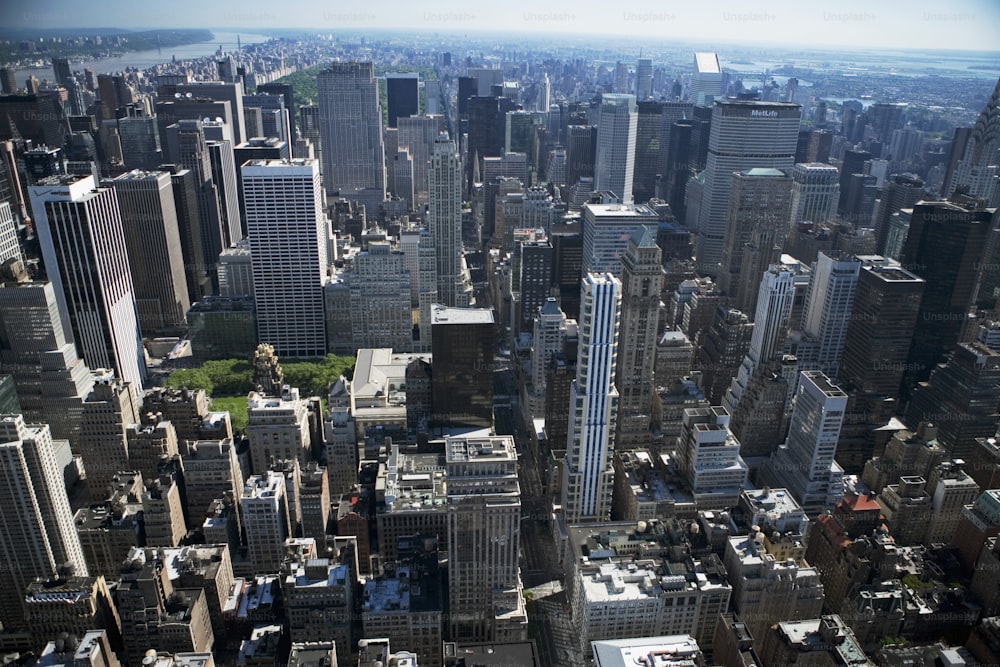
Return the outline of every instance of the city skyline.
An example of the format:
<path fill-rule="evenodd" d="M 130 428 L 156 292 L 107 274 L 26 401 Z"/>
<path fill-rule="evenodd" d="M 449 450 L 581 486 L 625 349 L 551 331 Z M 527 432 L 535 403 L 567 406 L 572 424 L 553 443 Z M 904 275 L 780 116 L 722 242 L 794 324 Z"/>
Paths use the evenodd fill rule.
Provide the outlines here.
<path fill-rule="evenodd" d="M 919 45 L 923 48 L 966 51 L 986 51 L 996 43 L 990 28 L 1000 22 L 1000 6 L 987 0 L 957 0 L 945 6 L 931 0 L 917 0 L 898 12 L 872 7 L 861 0 L 846 0 L 834 6 L 803 6 L 791 0 L 776 0 L 760 8 L 730 0 L 699 6 L 653 8 L 625 5 L 612 11 L 597 2 L 576 3 L 570 8 L 554 10 L 537 8 L 526 2 L 469 8 L 457 0 L 440 0 L 432 6 L 412 6 L 399 0 L 389 0 L 376 7 L 358 2 L 322 10 L 300 0 L 285 4 L 279 13 L 272 4 L 257 0 L 208 6 L 187 0 L 179 0 L 166 11 L 153 6 L 134 4 L 128 5 L 102 0 L 78 10 L 79 5 L 60 0 L 39 8 L 21 0 L 7 9 L 8 30 L 30 28 L 46 24 L 51 28 L 106 28 L 109 24 L 126 29 L 183 27 L 180 17 L 197 16 L 199 25 L 217 28 L 261 30 L 292 29 L 337 33 L 354 30 L 403 29 L 418 33 L 455 32 L 478 33 L 514 31 L 520 34 L 596 35 L 592 26 L 601 25 L 601 36 L 626 36 L 644 40 L 647 46 L 672 40 L 712 39 L 712 43 L 732 42 L 851 47 L 879 45 L 887 49 Z M 296 16 L 310 17 L 295 26 Z"/>
<path fill-rule="evenodd" d="M 612 667 L 642 660 L 666 667 L 779 667 L 827 657 L 830 665 L 1000 664 L 1000 81 L 1000 52 L 933 52 L 934 46 L 994 47 L 995 0 L 917 1 L 899 10 L 845 0 L 832 6 L 717 3 L 632 6 L 435 5 L 262 3 L 117 7 L 103 0 L 87 8 L 103 24 L 225 23 L 225 30 L 88 28 L 76 9 L 56 0 L 39 8 L 23 3 L 0 39 L 0 261 L 0 496 L 13 510 L 0 515 L 0 657 L 40 656 L 39 667 L 111 667 L 256 664 L 450 667 L 500 661 L 507 667 Z"/>

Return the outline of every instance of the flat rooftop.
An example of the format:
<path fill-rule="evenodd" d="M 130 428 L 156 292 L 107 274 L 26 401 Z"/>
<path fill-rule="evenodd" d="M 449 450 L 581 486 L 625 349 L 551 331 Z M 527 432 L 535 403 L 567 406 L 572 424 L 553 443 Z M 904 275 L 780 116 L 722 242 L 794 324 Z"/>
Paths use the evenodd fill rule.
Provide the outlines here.
<path fill-rule="evenodd" d="M 644 221 L 647 219 L 653 223 L 658 222 L 659 218 L 658 214 L 651 208 L 644 204 L 607 203 L 609 204 L 595 203 L 585 203 L 582 208 L 590 213 L 592 217 L 597 219 L 604 218 L 612 219 L 631 218 Z"/>
<path fill-rule="evenodd" d="M 432 305 L 432 325 L 449 324 L 494 324 L 494 314 L 492 308 L 465 308 L 449 307 L 439 304 Z"/>

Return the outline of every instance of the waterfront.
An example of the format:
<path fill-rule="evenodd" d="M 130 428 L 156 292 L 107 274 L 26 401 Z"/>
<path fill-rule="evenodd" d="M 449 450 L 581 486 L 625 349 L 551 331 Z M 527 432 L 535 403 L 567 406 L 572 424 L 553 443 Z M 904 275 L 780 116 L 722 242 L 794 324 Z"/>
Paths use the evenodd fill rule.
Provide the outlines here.
<path fill-rule="evenodd" d="M 227 31 L 213 31 L 213 40 L 180 46 L 127 53 L 111 58 L 73 62 L 71 66 L 74 71 L 80 71 L 90 67 L 98 74 L 119 72 L 131 68 L 144 69 L 172 61 L 190 60 L 214 55 L 220 47 L 226 51 L 236 51 L 237 35 L 242 46 L 265 42 L 271 38 L 267 35 L 248 33 L 239 33 Z M 21 84 L 30 76 L 34 74 L 40 81 L 54 77 L 51 65 L 41 67 L 27 68 L 15 70 L 16 81 Z"/>

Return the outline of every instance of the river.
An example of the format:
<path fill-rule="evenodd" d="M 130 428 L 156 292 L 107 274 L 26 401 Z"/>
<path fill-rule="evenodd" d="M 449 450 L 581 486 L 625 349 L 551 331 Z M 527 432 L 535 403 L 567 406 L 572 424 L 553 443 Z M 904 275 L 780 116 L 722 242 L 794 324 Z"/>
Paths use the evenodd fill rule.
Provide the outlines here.
<path fill-rule="evenodd" d="M 261 43 L 271 38 L 260 34 L 213 31 L 214 37 L 211 41 L 152 50 L 126 53 L 122 56 L 95 60 L 88 60 L 71 64 L 72 71 L 82 71 L 86 68 L 92 68 L 96 74 L 119 72 L 131 67 L 143 69 L 169 62 L 175 57 L 178 61 L 187 60 L 214 55 L 220 46 L 227 51 L 235 51 L 237 44 L 237 34 L 242 45 Z M 29 75 L 34 75 L 41 81 L 45 79 L 53 80 L 54 75 L 51 65 L 44 67 L 20 69 L 15 70 L 16 81 L 21 86 Z"/>

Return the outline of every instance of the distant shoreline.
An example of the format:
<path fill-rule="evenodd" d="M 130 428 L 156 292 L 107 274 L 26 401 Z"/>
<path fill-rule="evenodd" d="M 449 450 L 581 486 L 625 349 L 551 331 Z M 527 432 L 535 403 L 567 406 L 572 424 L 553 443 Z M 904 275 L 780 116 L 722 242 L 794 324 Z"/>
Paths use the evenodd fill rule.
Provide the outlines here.
<path fill-rule="evenodd" d="M 213 41 L 216 33 L 207 29 L 170 29 L 129 32 L 109 30 L 102 34 L 82 34 L 78 36 L 67 36 L 56 32 L 56 37 L 65 40 L 84 38 L 91 41 L 81 44 L 54 43 L 56 47 L 42 51 L 24 52 L 21 48 L 24 43 L 44 44 L 44 40 L 54 39 L 51 32 L 38 34 L 33 38 L 20 39 L 13 44 L 0 47 L 0 65 L 14 69 L 29 69 L 50 64 L 52 58 L 67 58 L 72 63 L 118 57 L 133 53 L 158 49 L 167 49 Z M 100 38 L 101 44 L 96 44 L 96 38 Z"/>

